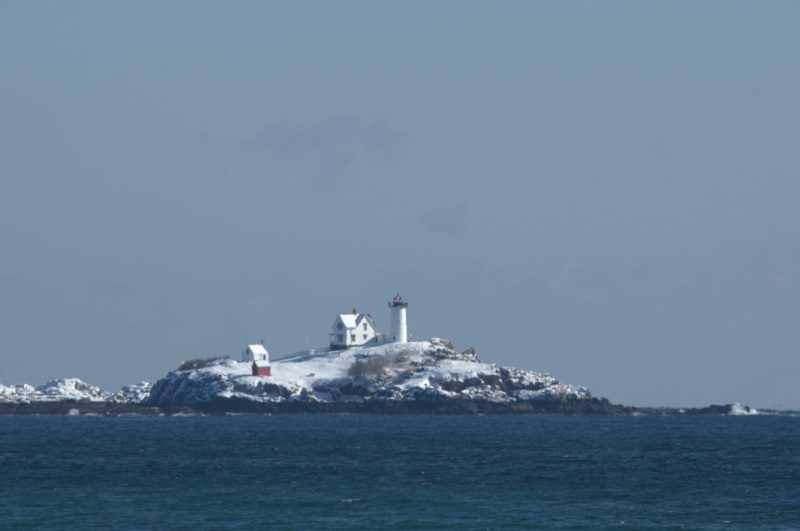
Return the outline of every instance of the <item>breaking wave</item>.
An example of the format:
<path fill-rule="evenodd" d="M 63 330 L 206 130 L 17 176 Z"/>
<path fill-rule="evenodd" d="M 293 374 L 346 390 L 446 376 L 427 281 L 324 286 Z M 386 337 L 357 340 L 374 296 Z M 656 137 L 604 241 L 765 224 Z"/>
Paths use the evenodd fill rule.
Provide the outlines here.
<path fill-rule="evenodd" d="M 750 415 L 756 415 L 760 412 L 756 409 L 748 406 L 744 406 L 738 402 L 734 402 L 731 406 L 730 410 L 728 414 L 731 415 L 741 416 Z"/>

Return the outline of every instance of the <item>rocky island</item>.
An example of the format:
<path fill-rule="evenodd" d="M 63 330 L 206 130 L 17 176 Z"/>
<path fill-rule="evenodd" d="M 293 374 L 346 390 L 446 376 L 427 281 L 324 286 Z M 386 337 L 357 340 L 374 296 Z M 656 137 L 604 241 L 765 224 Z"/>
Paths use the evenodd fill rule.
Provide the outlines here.
<path fill-rule="evenodd" d="M 142 414 L 331 413 L 410 413 L 429 414 L 452 413 L 479 414 L 521 413 L 546 414 L 753 414 L 755 410 L 735 404 L 687 410 L 643 409 L 614 404 L 605 398 L 595 397 L 586 387 L 562 383 L 549 374 L 501 366 L 481 361 L 472 347 L 459 352 L 450 340 L 435 338 L 425 341 L 409 341 L 407 318 L 408 303 L 398 293 L 389 303 L 391 328 L 389 334 L 380 332 L 371 314 L 356 311 L 338 314 L 331 327 L 329 348 L 298 353 L 270 364 L 270 356 L 263 343 L 247 345 L 240 362 L 224 357 L 203 358 L 186 361 L 153 384 L 147 382 L 126 386 L 116 393 L 111 393 L 74 378 L 55 380 L 36 388 L 30 385 L 0 386 L 0 413 Z"/>
<path fill-rule="evenodd" d="M 253 376 L 250 363 L 221 358 L 190 360 L 151 385 L 146 382 L 125 387 L 117 393 L 110 393 L 76 379 L 55 380 L 37 388 L 28 385 L 0 386 L 0 413 L 66 413 L 71 411 L 115 414 L 122 413 L 204 413 L 208 414 L 310 412 L 429 413 L 548 413 L 625 414 L 634 412 L 635 408 L 613 404 L 606 399 L 594 397 L 586 387 L 561 383 L 551 375 L 482 362 L 472 348 L 459 353 L 450 341 L 435 338 L 427 341 L 388 344 L 369 347 L 357 347 L 336 351 L 309 352 L 272 362 L 270 377 Z"/>
<path fill-rule="evenodd" d="M 224 358 L 207 358 L 186 361 L 153 384 L 146 382 L 130 385 L 113 394 L 75 378 L 55 380 L 38 387 L 28 385 L 0 386 L 0 414 L 155 414 L 320 413 L 474 414 L 649 414 L 753 414 L 756 410 L 735 404 L 689 409 L 660 408 L 656 409 L 638 408 L 614 404 L 604 398 L 594 396 L 586 387 L 562 383 L 552 375 L 482 362 L 472 348 L 459 352 L 449 340 L 434 338 L 426 341 L 355 347 L 343 350 L 304 353 L 272 362 L 270 377 L 253 376 L 251 363 Z"/>

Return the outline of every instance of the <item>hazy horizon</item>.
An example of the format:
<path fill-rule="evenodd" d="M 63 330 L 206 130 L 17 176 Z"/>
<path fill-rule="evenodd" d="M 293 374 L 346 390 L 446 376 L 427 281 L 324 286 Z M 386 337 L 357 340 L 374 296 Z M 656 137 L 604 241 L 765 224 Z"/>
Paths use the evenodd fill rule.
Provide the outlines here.
<path fill-rule="evenodd" d="M 642 406 L 684 406 L 737 401 L 757 407 L 800 409 L 800 224 L 798 163 L 800 6 L 797 2 L 504 2 L 374 3 L 0 2 L 0 384 L 33 383 L 73 376 L 111 390 L 143 379 L 153 381 L 186 359 L 221 354 L 237 357 L 247 343 L 263 339 L 274 357 L 325 344 L 335 314 L 355 308 L 373 315 L 382 331 L 389 328 L 387 301 L 399 291 L 408 302 L 412 338 L 449 337 L 460 351 L 473 345 L 483 361 L 551 373 L 564 382 L 584 385 L 614 402 Z"/>

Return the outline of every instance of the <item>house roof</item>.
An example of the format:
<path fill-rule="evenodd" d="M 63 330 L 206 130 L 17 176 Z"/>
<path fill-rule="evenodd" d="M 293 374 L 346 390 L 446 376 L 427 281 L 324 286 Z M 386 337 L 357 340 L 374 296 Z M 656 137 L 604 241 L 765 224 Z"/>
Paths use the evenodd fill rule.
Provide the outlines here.
<path fill-rule="evenodd" d="M 374 322 L 369 314 L 359 314 L 357 318 L 356 326 L 360 325 L 365 319 L 368 323 L 369 323 L 372 328 L 376 328 Z"/>
<path fill-rule="evenodd" d="M 358 325 L 357 320 L 358 314 L 347 313 L 339 314 L 339 318 L 345 326 L 347 328 L 354 328 Z"/>
<path fill-rule="evenodd" d="M 247 348 L 251 353 L 255 354 L 268 355 L 268 353 L 264 346 L 260 344 L 250 344 Z"/>
<path fill-rule="evenodd" d="M 365 320 L 369 323 L 372 328 L 375 328 L 375 324 L 371 317 L 367 314 L 362 314 L 344 313 L 339 315 L 339 319 L 341 320 L 345 327 L 349 329 L 356 328 Z"/>
<path fill-rule="evenodd" d="M 254 360 L 253 363 L 256 367 L 266 367 L 270 366 L 270 362 L 266 360 Z"/>

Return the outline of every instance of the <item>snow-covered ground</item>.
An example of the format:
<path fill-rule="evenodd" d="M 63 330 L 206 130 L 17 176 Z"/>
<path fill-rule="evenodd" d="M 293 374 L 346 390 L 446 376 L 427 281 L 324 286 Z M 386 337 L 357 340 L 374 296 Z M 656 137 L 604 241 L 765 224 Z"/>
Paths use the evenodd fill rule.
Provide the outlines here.
<path fill-rule="evenodd" d="M 173 371 L 153 385 L 148 403 L 155 405 L 189 404 L 220 399 L 241 399 L 259 402 L 305 401 L 310 402 L 335 402 L 371 400 L 466 399 L 496 401 L 583 399 L 592 397 L 589 390 L 583 387 L 558 383 L 551 375 L 483 363 L 470 351 L 458 354 L 447 340 L 433 339 L 429 341 L 389 344 L 372 347 L 358 347 L 340 351 L 301 354 L 272 363 L 272 377 L 252 377 L 250 363 L 230 360 L 218 360 L 205 367 L 188 371 Z"/>
<path fill-rule="evenodd" d="M 341 351 L 303 353 L 272 363 L 272 375 L 268 377 L 252 377 L 250 363 L 224 359 L 210 361 L 202 368 L 171 372 L 152 385 L 147 382 L 126 386 L 116 393 L 108 392 L 75 378 L 54 380 L 38 387 L 28 385 L 0 386 L 0 402 L 13 403 L 76 401 L 109 402 L 160 405 L 188 405 L 222 399 L 240 399 L 257 402 L 345 402 L 371 400 L 418 400 L 467 399 L 500 402 L 524 400 L 555 400 L 591 398 L 590 392 L 584 387 L 562 384 L 548 374 L 503 367 L 481 362 L 471 350 L 458 354 L 449 341 L 435 338 L 428 341 L 389 344 L 372 347 L 359 347 Z"/>
<path fill-rule="evenodd" d="M 145 382 L 126 386 L 113 394 L 75 378 L 54 380 L 37 387 L 25 384 L 12 386 L 0 385 L 0 404 L 27 404 L 45 402 L 83 401 L 152 406 L 189 406 L 232 400 L 264 404 L 289 403 L 312 403 L 321 404 L 377 401 L 394 402 L 465 400 L 509 404 L 528 402 L 548 402 L 571 403 L 594 398 L 586 387 L 562 383 L 549 374 L 523 370 L 481 362 L 472 349 L 458 353 L 449 341 L 436 338 L 426 341 L 387 344 L 373 347 L 358 347 L 340 351 L 324 351 L 299 353 L 285 359 L 273 361 L 269 378 L 251 376 L 251 363 L 225 359 L 198 360 L 193 369 L 172 371 L 153 384 Z M 732 415 L 753 415 L 763 412 L 735 403 L 726 413 Z M 725 406 L 709 406 L 715 410 L 723 411 Z"/>

